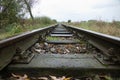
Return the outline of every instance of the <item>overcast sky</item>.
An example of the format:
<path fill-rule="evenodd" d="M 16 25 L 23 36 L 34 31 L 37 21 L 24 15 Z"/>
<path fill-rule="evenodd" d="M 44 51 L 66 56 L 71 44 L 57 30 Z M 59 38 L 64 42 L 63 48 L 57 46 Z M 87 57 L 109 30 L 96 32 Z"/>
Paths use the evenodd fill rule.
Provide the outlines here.
<path fill-rule="evenodd" d="M 78 21 L 89 20 L 93 19 L 109 21 L 115 20 L 119 20 L 120 22 L 120 0 L 38 0 L 38 2 L 34 4 L 33 9 L 32 7 L 32 12 L 35 17 L 40 16 L 47 16 L 53 19 L 56 19 L 58 21 L 67 21 L 69 19 L 73 21 Z"/>

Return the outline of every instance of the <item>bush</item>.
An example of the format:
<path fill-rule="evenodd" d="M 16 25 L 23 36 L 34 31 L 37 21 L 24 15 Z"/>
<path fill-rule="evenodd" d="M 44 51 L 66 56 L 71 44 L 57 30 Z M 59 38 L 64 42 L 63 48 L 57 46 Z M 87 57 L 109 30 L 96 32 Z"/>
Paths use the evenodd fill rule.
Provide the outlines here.
<path fill-rule="evenodd" d="M 8 32 L 9 32 L 18 24 L 14 23 L 12 24 L 10 24 L 5 27 L 5 31 Z"/>
<path fill-rule="evenodd" d="M 48 17 L 40 17 L 36 18 L 34 20 L 28 19 L 19 19 L 19 23 L 15 23 L 15 22 L 11 24 L 5 24 L 7 25 L 1 28 L 0 29 L 0 39 L 4 39 L 9 37 L 14 36 L 23 32 L 30 31 L 34 29 L 41 28 L 42 28 L 49 25 L 53 24 L 57 22 L 56 20 L 52 20 Z"/>
<path fill-rule="evenodd" d="M 20 25 L 16 25 L 18 26 L 14 26 L 11 30 L 10 33 L 12 34 L 16 34 L 22 32 L 23 30 L 21 26 Z"/>
<path fill-rule="evenodd" d="M 50 24 L 52 22 L 50 18 L 46 17 L 41 17 L 40 19 L 43 24 Z"/>
<path fill-rule="evenodd" d="M 52 21 L 49 17 L 43 16 L 44 17 L 39 17 L 34 19 L 35 23 L 38 23 L 41 24 L 39 23 L 44 24 L 51 24 L 52 22 Z"/>

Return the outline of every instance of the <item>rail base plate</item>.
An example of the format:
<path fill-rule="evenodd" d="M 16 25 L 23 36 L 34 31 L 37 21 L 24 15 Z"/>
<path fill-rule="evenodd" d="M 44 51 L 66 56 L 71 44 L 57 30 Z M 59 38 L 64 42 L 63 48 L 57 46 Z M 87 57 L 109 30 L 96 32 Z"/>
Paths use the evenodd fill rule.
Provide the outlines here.
<path fill-rule="evenodd" d="M 96 55 L 94 57 L 101 63 L 104 65 L 116 65 L 115 63 L 108 61 L 106 61 L 102 58 L 104 57 L 100 57 Z"/>
<path fill-rule="evenodd" d="M 14 61 L 13 62 L 13 63 L 26 64 L 30 63 L 30 62 L 33 58 L 33 57 L 36 55 L 32 53 L 26 58 Z"/>

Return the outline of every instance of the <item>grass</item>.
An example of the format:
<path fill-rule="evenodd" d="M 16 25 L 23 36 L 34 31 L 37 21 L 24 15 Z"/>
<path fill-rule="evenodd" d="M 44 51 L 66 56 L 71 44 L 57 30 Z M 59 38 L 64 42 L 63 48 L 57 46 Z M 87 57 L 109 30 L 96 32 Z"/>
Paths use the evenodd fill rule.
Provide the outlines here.
<path fill-rule="evenodd" d="M 47 35 L 46 40 L 51 41 L 58 41 L 65 40 L 69 40 L 73 41 L 71 40 L 78 42 L 80 42 L 82 44 L 84 42 L 78 39 L 73 39 L 75 38 L 70 39 L 63 37 L 54 37 L 48 36 Z"/>
<path fill-rule="evenodd" d="M 18 35 L 25 32 L 33 30 L 38 28 L 42 28 L 47 26 L 51 24 L 37 24 L 35 25 L 25 25 L 25 27 L 24 27 L 20 25 L 11 25 L 8 29 L 8 27 L 4 29 L 0 29 L 0 40 L 1 40 L 14 36 Z"/>
<path fill-rule="evenodd" d="M 55 41 L 61 40 L 61 38 L 59 37 L 53 37 L 50 36 L 46 37 L 46 39 L 52 41 L 52 40 Z"/>
<path fill-rule="evenodd" d="M 120 21 L 106 22 L 102 21 L 90 20 L 88 21 L 76 22 L 68 23 L 71 25 L 86 29 L 91 30 L 102 33 L 114 36 L 120 37 Z"/>
<path fill-rule="evenodd" d="M 2 40 L 16 35 L 29 31 L 36 29 L 45 27 L 52 24 L 54 24 L 58 21 L 53 20 L 48 17 L 42 16 L 44 17 L 37 17 L 33 19 L 35 20 L 27 19 L 21 19 L 20 18 L 19 23 L 5 24 L 4 26 L 0 27 L 0 40 Z"/>

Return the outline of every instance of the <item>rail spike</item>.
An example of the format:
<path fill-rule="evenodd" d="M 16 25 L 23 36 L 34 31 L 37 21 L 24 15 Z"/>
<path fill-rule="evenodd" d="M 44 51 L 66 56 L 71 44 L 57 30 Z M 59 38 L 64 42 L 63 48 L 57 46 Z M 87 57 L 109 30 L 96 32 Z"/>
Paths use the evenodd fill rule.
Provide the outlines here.
<path fill-rule="evenodd" d="M 30 62 L 34 56 L 34 55 L 31 51 L 27 50 L 23 50 L 19 47 L 17 48 L 16 49 L 16 53 L 13 58 L 13 61 L 11 62 L 16 63 L 25 63 L 25 64 Z"/>
<path fill-rule="evenodd" d="M 116 52 L 118 55 L 119 51 L 119 50 L 114 49 L 116 48 L 109 48 L 108 50 L 108 54 L 110 54 L 110 56 L 109 56 L 111 60 L 115 63 L 120 64 L 120 58 L 117 54 L 116 56 Z"/>

